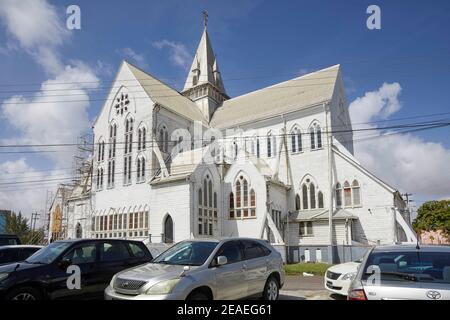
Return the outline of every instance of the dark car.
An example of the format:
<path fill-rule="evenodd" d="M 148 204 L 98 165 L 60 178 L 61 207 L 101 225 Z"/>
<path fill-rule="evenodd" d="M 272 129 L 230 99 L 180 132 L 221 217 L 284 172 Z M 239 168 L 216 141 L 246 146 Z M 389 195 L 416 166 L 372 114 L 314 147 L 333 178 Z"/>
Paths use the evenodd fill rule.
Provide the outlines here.
<path fill-rule="evenodd" d="M 5 234 L 0 234 L 0 246 L 11 245 L 19 245 L 22 243 L 17 235 Z"/>
<path fill-rule="evenodd" d="M 151 261 L 153 257 L 143 242 L 118 239 L 84 239 L 79 240 L 55 241 L 22 262 L 0 266 L 0 299 L 13 300 L 67 299 L 78 299 L 101 298 L 113 275 L 125 269 Z M 80 276 L 79 286 L 77 286 L 77 279 L 78 269 Z"/>
<path fill-rule="evenodd" d="M 15 262 L 23 261 L 42 248 L 44 246 L 26 245 L 11 245 L 7 246 L 0 246 L 0 265 L 9 264 Z"/>

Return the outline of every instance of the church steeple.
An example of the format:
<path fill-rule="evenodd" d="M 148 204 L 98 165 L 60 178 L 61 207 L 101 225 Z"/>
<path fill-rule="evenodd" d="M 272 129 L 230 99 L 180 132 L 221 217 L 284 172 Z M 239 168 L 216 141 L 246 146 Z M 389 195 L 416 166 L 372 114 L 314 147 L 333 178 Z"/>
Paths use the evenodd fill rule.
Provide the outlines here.
<path fill-rule="evenodd" d="M 186 96 L 195 101 L 205 116 L 209 121 L 216 108 L 229 98 L 226 93 L 221 76 L 216 57 L 213 51 L 207 30 L 207 13 L 204 11 L 204 30 L 185 83 L 182 93 Z"/>

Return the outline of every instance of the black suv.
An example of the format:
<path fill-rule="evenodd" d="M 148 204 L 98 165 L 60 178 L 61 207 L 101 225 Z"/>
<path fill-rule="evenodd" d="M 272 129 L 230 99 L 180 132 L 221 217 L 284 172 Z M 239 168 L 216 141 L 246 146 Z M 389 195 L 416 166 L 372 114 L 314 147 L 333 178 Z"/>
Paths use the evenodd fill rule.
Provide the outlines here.
<path fill-rule="evenodd" d="M 104 290 L 108 285 L 114 274 L 127 268 L 146 263 L 152 260 L 152 256 L 148 249 L 143 242 L 117 239 L 85 239 L 77 240 L 57 241 L 40 250 L 22 262 L 0 266 L 0 299 L 13 300 L 67 299 L 79 299 L 102 298 Z M 80 270 L 79 288 L 77 284 L 77 270 Z"/>

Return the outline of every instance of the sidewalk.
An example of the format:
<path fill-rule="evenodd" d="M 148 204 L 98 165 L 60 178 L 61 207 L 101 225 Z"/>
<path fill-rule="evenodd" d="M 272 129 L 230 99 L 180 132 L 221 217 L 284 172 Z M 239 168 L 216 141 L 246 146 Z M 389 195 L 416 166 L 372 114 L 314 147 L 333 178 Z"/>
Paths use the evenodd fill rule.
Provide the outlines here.
<path fill-rule="evenodd" d="M 299 275 L 295 276 L 286 276 L 285 280 L 285 284 L 280 292 L 280 300 L 345 300 L 345 297 L 334 294 L 332 294 L 324 288 L 323 280 L 323 276 L 316 276 L 306 277 Z"/>

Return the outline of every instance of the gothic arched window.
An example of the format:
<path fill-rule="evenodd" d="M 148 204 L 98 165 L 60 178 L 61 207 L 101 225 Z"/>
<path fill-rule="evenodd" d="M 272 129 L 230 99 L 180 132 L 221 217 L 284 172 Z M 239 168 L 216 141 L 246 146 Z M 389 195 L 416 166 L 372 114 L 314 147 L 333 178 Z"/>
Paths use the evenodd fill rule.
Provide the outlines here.
<path fill-rule="evenodd" d="M 246 178 L 241 175 L 237 180 L 235 184 L 235 192 L 230 192 L 230 219 L 241 219 L 256 218 L 256 194 L 254 190 L 250 188 L 249 184 Z M 236 194 L 236 198 L 234 200 L 234 194 Z"/>
<path fill-rule="evenodd" d="M 320 125 L 321 124 L 315 123 L 310 127 L 309 131 L 311 142 L 311 150 L 320 149 L 323 147 L 322 142 L 322 133 Z"/>
<path fill-rule="evenodd" d="M 315 189 L 315 185 L 312 183 L 311 182 L 309 186 L 310 196 L 310 207 L 311 209 L 315 209 L 316 207 L 316 200 Z"/>
<path fill-rule="evenodd" d="M 299 210 L 301 209 L 300 200 L 300 196 L 297 194 L 295 197 L 295 210 Z"/>
<path fill-rule="evenodd" d="M 111 124 L 109 128 L 109 141 L 108 162 L 108 173 L 107 184 L 108 188 L 110 188 L 114 187 L 115 175 L 115 160 L 116 152 L 117 130 L 117 125 L 115 124 Z"/>
<path fill-rule="evenodd" d="M 345 181 L 343 189 L 344 189 L 344 203 L 345 207 L 348 207 L 352 205 L 351 189 L 350 184 L 346 181 Z"/>
<path fill-rule="evenodd" d="M 318 208 L 324 208 L 324 201 L 323 194 L 320 190 L 318 193 Z"/>
<path fill-rule="evenodd" d="M 292 153 L 301 152 L 302 150 L 302 137 L 300 129 L 296 127 L 296 128 L 293 129 L 291 133 L 291 148 Z"/>
<path fill-rule="evenodd" d="M 303 184 L 302 189 L 302 205 L 303 205 L 302 209 L 305 210 L 309 208 L 308 203 L 308 188 L 306 184 Z"/>
<path fill-rule="evenodd" d="M 206 236 L 213 236 L 216 229 L 217 229 L 218 219 L 217 193 L 213 189 L 213 183 L 211 178 L 209 174 L 203 179 L 202 187 L 198 191 L 198 234 Z"/>
<path fill-rule="evenodd" d="M 342 188 L 340 183 L 339 182 L 336 184 L 335 191 L 336 203 L 336 207 L 338 207 L 338 208 L 342 206 Z"/>
<path fill-rule="evenodd" d="M 354 180 L 352 183 L 352 190 L 353 206 L 359 206 L 361 203 L 360 186 L 357 180 Z"/>
<path fill-rule="evenodd" d="M 139 156 L 137 160 L 137 182 L 144 182 L 145 180 L 146 163 L 145 158 L 144 156 Z"/>
<path fill-rule="evenodd" d="M 133 126 L 134 122 L 132 117 L 128 117 L 125 122 L 125 139 L 124 162 L 124 180 L 123 180 L 125 185 L 131 184 L 132 161 L 133 131 Z"/>
<path fill-rule="evenodd" d="M 309 177 L 301 186 L 301 196 L 302 210 L 314 209 L 319 208 L 324 208 L 324 199 L 322 191 L 312 182 Z M 300 198 L 299 201 L 300 203 Z"/>

